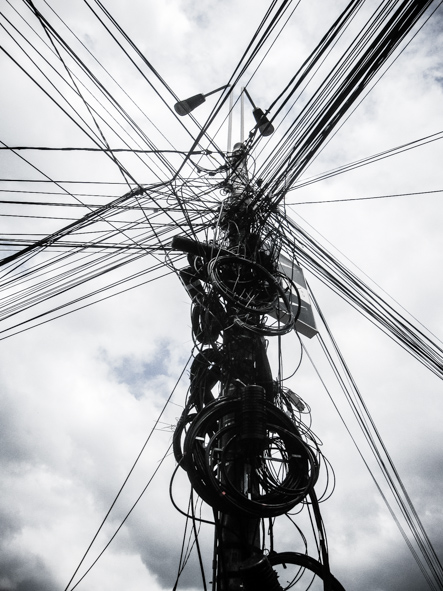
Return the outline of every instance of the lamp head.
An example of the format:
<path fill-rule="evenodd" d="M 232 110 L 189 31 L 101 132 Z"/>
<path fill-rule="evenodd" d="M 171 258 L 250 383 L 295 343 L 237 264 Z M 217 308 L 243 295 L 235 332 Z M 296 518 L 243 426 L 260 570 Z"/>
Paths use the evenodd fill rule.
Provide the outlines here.
<path fill-rule="evenodd" d="M 261 135 L 265 137 L 270 135 L 274 132 L 274 128 L 272 124 L 268 119 L 264 113 L 261 108 L 255 108 L 252 112 Z"/>
<path fill-rule="evenodd" d="M 205 95 L 201 94 L 197 94 L 187 99 L 178 102 L 174 105 L 174 109 L 178 115 L 183 116 L 188 114 L 192 111 L 197 107 L 205 102 Z"/>

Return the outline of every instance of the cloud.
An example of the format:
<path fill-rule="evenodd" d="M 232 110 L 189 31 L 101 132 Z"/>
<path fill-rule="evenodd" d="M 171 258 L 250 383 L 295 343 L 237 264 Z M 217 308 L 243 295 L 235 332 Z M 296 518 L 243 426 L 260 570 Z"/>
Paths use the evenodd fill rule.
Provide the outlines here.
<path fill-rule="evenodd" d="M 27 553 L 20 554 L 14 553 L 5 548 L 2 548 L 2 556 L 0 559 L 0 568 L 2 574 L 0 578 L 0 591 L 51 591 L 59 588 L 48 569 L 41 559 Z"/>
<path fill-rule="evenodd" d="M 2 472 L 0 511 L 0 591 L 52 591 L 66 586 L 155 425 L 149 442 L 78 574 L 77 581 L 115 533 L 156 470 L 171 442 L 172 430 L 182 410 L 188 385 L 189 368 L 156 426 L 156 421 L 192 350 L 190 300 L 176 276 L 170 275 L 0 342 L 0 468 Z M 301 360 L 300 368 L 286 383 L 312 407 L 313 426 L 336 473 L 336 491 L 322 506 L 333 572 L 346 588 L 367 591 L 421 591 L 426 585 L 315 370 L 323 375 L 331 395 L 379 481 L 381 477 L 331 371 L 314 340 L 306 343 L 314 368 L 294 335 L 283 337 L 283 375 L 290 376 Z M 438 555 L 443 551 L 441 502 L 438 493 L 442 485 L 441 382 L 307 272 L 308 279 Z M 438 335 L 442 320 L 440 267 L 442 212 L 440 193 L 416 196 L 299 206 L 287 211 L 320 240 L 358 273 L 364 273 Z M 136 1 L 105 4 L 179 98 L 221 86 L 228 79 L 267 8 L 268 2 L 198 3 L 186 0 L 151 3 Z M 441 130 L 441 16 L 438 11 L 304 174 L 310 176 Z M 83 3 L 50 2 L 122 87 L 118 87 L 44 4 L 38 4 L 143 130 L 140 136 L 114 110 L 121 127 L 104 110 L 105 99 L 86 97 L 108 124 L 96 118 L 111 145 L 148 146 L 146 136 L 160 148 L 188 150 L 199 126 L 186 121 L 190 135 L 169 111 L 175 100 L 146 64 L 127 48 L 140 70 L 130 61 Z M 177 575 L 186 519 L 171 506 L 169 484 L 176 462 L 168 455 L 124 526 L 78 589 L 141 591 L 171 589 Z M 88 185 L 86 181 L 123 182 L 121 171 L 104 154 L 20 152 L 36 169 L 16 155 L 0 151 L 1 179 L 21 179 L 0 187 L 25 193 L 5 193 L 0 219 L 3 238 L 42 237 L 80 216 L 76 209 L 58 206 L 19 206 L 18 200 L 70 201 L 56 185 L 25 184 L 26 178 L 43 179 L 37 168 L 63 183 L 79 200 L 94 204 L 106 202 L 98 193 L 117 196 L 128 190 L 126 185 Z M 289 193 L 291 202 L 363 197 L 442 189 L 442 142 L 438 141 Z M 0 58 L 5 80 L 0 96 L 4 142 L 10 145 L 83 146 L 93 144 L 4 54 Z M 257 72 L 249 69 L 240 84 L 249 83 L 255 101 L 266 108 L 283 88 L 345 3 L 301 3 Z M 102 267 L 96 279 L 2 321 L 0 330 L 58 304 L 147 269 L 154 259 L 145 257 L 106 273 Z M 162 160 L 118 154 L 133 177 L 146 184 L 171 174 Z M 276 524 L 275 546 L 278 551 L 304 551 L 302 539 L 288 519 Z M 49 67 L 46 72 L 62 91 L 65 108 L 76 107 L 93 134 L 101 135 L 87 109 Z M 39 297 L 24 283 L 12 296 L 7 282 L 21 267 L 3 274 L 0 313 L 19 304 L 23 296 Z M 8 7 L 7 12 L 67 80 L 66 72 L 47 46 Z M 186 589 L 200 589 L 200 570 L 194 547 L 179 584 Z M 186 512 L 190 487 L 185 473 L 179 469 L 173 488 L 174 501 Z M 212 528 L 203 524 L 200 538 L 207 578 L 211 580 Z M 10 37 L 2 32 L 4 45 L 36 75 L 40 76 Z M 157 230 L 171 221 L 147 208 L 156 206 L 154 195 L 144 211 Z M 216 140 L 225 149 L 227 133 L 222 114 L 212 129 L 222 128 Z M 276 341 L 268 346 L 275 376 L 279 370 L 279 353 Z M 55 250 L 24 262 L 25 271 L 57 254 Z M 107 226 L 99 224 L 74 237 L 88 241 Z M 201 124 L 215 103 L 210 97 L 195 116 Z M 293 517 L 305 533 L 311 530 L 306 512 Z M 97 97 L 98 93 L 65 55 L 68 64 Z M 137 232 L 148 232 L 143 212 L 138 212 Z M 41 274 L 41 279 L 51 290 L 53 274 Z M 239 112 L 236 108 L 233 134 L 238 140 Z M 253 123 L 248 105 L 245 119 L 247 132 Z M 70 259 L 62 258 L 59 270 L 68 272 Z M 188 523 L 185 548 L 193 546 Z M 26 19 L 31 16 L 24 4 L 18 9 Z M 134 220 L 129 210 L 118 220 Z M 126 240 L 118 230 L 111 240 Z M 34 55 L 39 66 L 47 68 L 40 56 Z M 191 206 L 203 207 L 208 196 Z M 210 510 L 203 508 L 203 517 L 211 519 Z M 165 97 L 165 106 L 152 86 Z M 163 196 L 171 206 L 173 194 Z M 36 20 L 31 24 L 44 36 Z M 209 163 L 216 168 L 216 154 Z"/>

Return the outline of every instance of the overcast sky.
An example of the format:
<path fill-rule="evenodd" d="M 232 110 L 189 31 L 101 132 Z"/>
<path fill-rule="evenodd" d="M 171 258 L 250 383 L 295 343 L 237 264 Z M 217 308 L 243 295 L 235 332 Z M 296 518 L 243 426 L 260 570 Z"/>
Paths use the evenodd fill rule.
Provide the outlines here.
<path fill-rule="evenodd" d="M 0 591 L 53 591 L 65 588 L 121 486 L 191 354 L 190 301 L 176 276 L 168 276 L 17 334 L 10 327 L 33 315 L 32 311 L 0 322 L 0 457 L 1 467 L 0 524 Z M 436 141 L 338 176 L 287 193 L 288 214 L 372 286 L 399 304 L 438 338 L 443 338 L 441 292 L 443 206 L 442 141 Z M 443 558 L 443 446 L 441 381 L 314 277 L 305 273 L 438 555 Z M 421 591 L 429 588 L 332 404 L 325 385 L 356 438 L 360 437 L 341 393 L 323 361 L 316 338 L 303 341 L 322 377 L 323 384 L 305 353 L 300 369 L 288 383 L 312 408 L 312 425 L 336 474 L 336 490 L 321 508 L 328 536 L 332 571 L 346 589 L 365 591 Z M 225 85 L 270 3 L 263 0 L 224 1 L 154 0 L 107 0 L 103 3 L 180 98 Z M 443 13 L 440 7 L 308 169 L 305 178 L 443 131 Z M 127 522 L 77 589 L 88 591 L 172 590 L 177 571 L 185 518 L 172 507 L 168 492 L 175 461 L 169 454 Z M 0 92 L 1 140 L 6 146 L 91 147 L 91 141 L 18 66 L 44 80 L 6 31 L 25 47 L 25 38 L 33 40 L 43 55 L 26 48 L 63 94 L 68 91 L 44 62 L 46 36 L 23 2 L 4 2 L 2 8 L 0 40 L 10 55 L 0 54 L 2 79 Z M 159 89 L 170 107 L 174 101 L 140 60 L 131 65 L 83 1 L 34 0 L 38 8 L 101 77 L 158 148 L 188 150 L 193 141 L 156 96 L 143 75 Z M 101 153 L 0 151 L 1 199 L 18 201 L 62 199 L 27 191 L 59 190 L 56 186 L 19 183 L 19 179 L 73 180 L 72 193 L 124 194 L 125 186 L 97 187 L 84 181 L 122 182 L 117 166 Z M 277 96 L 347 3 L 327 0 L 303 0 L 248 87 L 258 105 L 265 109 Z M 146 485 L 171 444 L 172 429 L 181 412 L 188 384 L 186 372 L 159 425 L 74 582 L 100 553 Z M 81 215 L 73 208 L 1 204 L 1 238 L 48 235 Z M 164 167 L 152 172 L 125 153 L 120 158 L 140 184 L 167 179 Z M 276 539 L 276 551 L 303 551 L 294 529 L 282 524 Z M 282 338 L 288 375 L 294 370 L 302 353 L 295 335 Z M 78 288 L 76 297 L 125 277 L 125 268 Z M 189 489 L 185 476 L 180 473 L 174 486 L 176 502 L 186 511 Z M 181 581 L 182 588 L 201 589 L 196 563 L 192 560 Z M 211 527 L 201 528 L 209 573 L 213 541 Z M 210 97 L 195 117 L 203 124 L 217 98 Z M 52 6 L 92 53 L 87 52 L 48 8 Z M 35 315 L 65 302 L 69 294 L 35 308 Z M 103 123 L 103 131 L 112 148 L 124 145 Z M 217 135 L 218 145 L 227 149 L 227 124 Z M 95 56 L 128 94 L 118 88 L 91 57 Z M 131 264 L 134 272 L 154 263 L 146 257 Z M 233 141 L 240 140 L 238 107 L 234 119 Z M 246 104 L 245 129 L 251 129 L 254 122 Z M 20 15 L 42 36 L 38 41 Z M 93 121 L 79 101 L 85 120 Z M 239 86 L 250 80 L 252 67 Z M 366 460 L 374 465 L 362 443 Z M 388 494 L 375 467 L 376 478 Z M 368 0 L 368 10 L 379 3 Z"/>

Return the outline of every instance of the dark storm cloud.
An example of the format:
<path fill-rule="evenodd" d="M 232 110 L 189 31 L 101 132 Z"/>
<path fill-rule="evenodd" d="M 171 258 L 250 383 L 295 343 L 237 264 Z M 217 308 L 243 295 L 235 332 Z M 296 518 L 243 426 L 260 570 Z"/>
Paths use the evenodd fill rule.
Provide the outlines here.
<path fill-rule="evenodd" d="M 171 540 L 161 541 L 157 535 L 151 535 L 145 541 L 144 545 L 139 547 L 140 555 L 147 568 L 158 577 L 159 582 L 164 589 L 172 589 L 177 579 L 178 569 L 178 558 L 180 551 L 179 544 L 174 544 L 176 552 L 171 552 Z M 183 571 L 180 576 L 180 588 L 199 588 L 202 584 L 202 576 L 196 552 L 193 551 Z M 202 554 L 205 565 L 211 565 L 212 549 L 210 545 L 204 544 L 202 548 Z M 182 531 L 177 531 L 176 542 L 181 541 Z M 207 577 L 211 573 L 206 573 Z"/>
<path fill-rule="evenodd" d="M 20 418 L 20 411 L 16 403 L 12 398 L 21 396 L 19 392 L 11 394 L 4 385 L 0 397 L 2 409 L 0 416 L 0 462 L 6 467 L 9 462 L 16 464 L 29 461 L 35 456 L 35 449 L 32 434 L 29 429 L 25 428 Z"/>
<path fill-rule="evenodd" d="M 401 552 L 394 546 L 389 549 L 384 556 L 381 551 L 377 557 L 377 552 L 373 552 L 371 557 L 376 559 L 376 564 L 369 567 L 362 565 L 349 576 L 346 568 L 342 568 L 340 574 L 341 577 L 340 582 L 344 585 L 345 589 L 364 591 L 429 591 L 429 586 L 407 548 Z M 349 556 L 349 566 L 353 565 L 353 558 L 352 553 Z"/>
<path fill-rule="evenodd" d="M 41 559 L 28 553 L 13 553 L 4 548 L 1 548 L 2 555 L 0 558 L 0 591 L 59 591 L 60 587 L 54 580 L 49 570 Z"/>
<path fill-rule="evenodd" d="M 50 570 L 41 558 L 30 552 L 24 551 L 17 547 L 15 543 L 17 537 L 20 533 L 23 525 L 19 516 L 11 513 L 2 512 L 0 515 L 0 591 L 59 591 L 59 586 L 51 574 Z"/>

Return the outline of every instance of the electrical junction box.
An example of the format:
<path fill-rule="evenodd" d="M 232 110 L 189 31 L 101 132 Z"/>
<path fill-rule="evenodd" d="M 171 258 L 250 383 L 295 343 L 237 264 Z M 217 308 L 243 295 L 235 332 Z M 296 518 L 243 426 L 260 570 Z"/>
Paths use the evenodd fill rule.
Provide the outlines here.
<path fill-rule="evenodd" d="M 302 270 L 299 266 L 283 255 L 279 255 L 279 268 L 280 272 L 287 276 L 296 285 L 300 298 L 299 302 L 297 294 L 292 292 L 287 296 L 292 309 L 293 315 L 297 314 L 299 304 L 301 309 L 294 328 L 301 334 L 309 338 L 311 338 L 318 333 L 316 326 L 310 299 Z M 269 314 L 274 318 L 278 319 L 284 323 L 288 320 L 288 313 L 282 309 L 282 303 L 280 300 L 275 309 Z"/>

